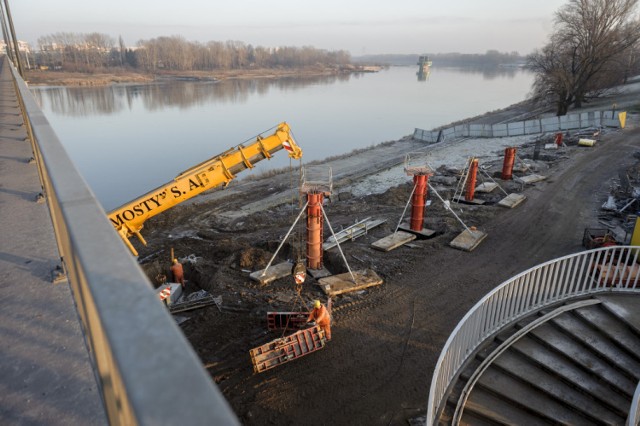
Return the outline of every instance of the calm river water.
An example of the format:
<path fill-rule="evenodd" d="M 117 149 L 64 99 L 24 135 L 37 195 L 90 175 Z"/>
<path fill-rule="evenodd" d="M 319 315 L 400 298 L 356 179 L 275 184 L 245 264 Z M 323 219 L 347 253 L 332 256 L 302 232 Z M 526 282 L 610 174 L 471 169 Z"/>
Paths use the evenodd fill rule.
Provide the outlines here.
<path fill-rule="evenodd" d="M 75 164 L 106 210 L 110 210 L 170 180 L 182 171 L 231 147 L 248 140 L 284 121 L 289 122 L 297 142 L 303 149 L 305 163 L 410 135 L 416 127 L 428 129 L 504 107 L 524 99 L 531 87 L 534 75 L 522 70 L 510 69 L 484 73 L 459 69 L 434 67 L 427 81 L 418 81 L 415 67 L 393 67 L 376 73 L 341 76 L 221 81 L 216 83 L 179 82 L 101 87 L 36 87 L 32 89 L 50 122 Z M 283 150 L 268 161 L 260 162 L 253 171 L 245 171 L 238 177 L 289 165 L 288 158 Z"/>

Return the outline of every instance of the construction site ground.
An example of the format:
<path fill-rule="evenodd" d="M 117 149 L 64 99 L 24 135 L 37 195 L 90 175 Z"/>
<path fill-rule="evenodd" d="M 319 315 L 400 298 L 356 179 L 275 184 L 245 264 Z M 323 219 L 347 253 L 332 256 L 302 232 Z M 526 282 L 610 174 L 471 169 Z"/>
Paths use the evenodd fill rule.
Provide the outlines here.
<path fill-rule="evenodd" d="M 582 250 L 582 238 L 585 226 L 601 227 L 601 207 L 618 181 L 620 171 L 628 171 L 633 180 L 638 177 L 636 151 L 640 149 L 640 120 L 637 107 L 628 114 L 626 130 L 604 129 L 594 147 L 577 146 L 577 135 L 564 135 L 568 146 L 555 150 L 542 149 L 534 162 L 535 141 L 552 143 L 553 135 L 510 138 L 452 140 L 429 146 L 407 137 L 317 165 L 332 167 L 334 195 L 323 207 L 335 232 L 367 217 L 387 220 L 360 238 L 340 245 L 352 270 L 372 269 L 385 281 L 382 285 L 333 297 L 333 338 L 324 349 L 259 374 L 253 372 L 249 350 L 283 335 L 267 331 L 266 312 L 300 310 L 292 276 L 263 286 L 249 278 L 249 273 L 264 268 L 301 209 L 297 194 L 299 170 L 264 178 L 238 180 L 225 189 L 200 196 L 147 222 L 144 233 L 150 245 L 140 251 L 140 262 L 151 279 L 168 271 L 171 247 L 184 262 L 188 293 L 202 289 L 222 298 L 222 304 L 178 314 L 186 320 L 179 325 L 243 424 L 252 425 L 344 424 L 371 425 L 402 424 L 425 413 L 432 373 L 446 340 L 465 313 L 489 291 L 516 274 L 545 261 Z M 372 249 L 370 244 L 394 232 L 412 191 L 411 178 L 402 171 L 406 152 L 429 151 L 428 161 L 438 172 L 429 181 L 442 197 L 449 200 L 454 194 L 459 173 L 470 156 L 478 157 L 483 171 L 479 183 L 491 176 L 509 193 L 523 193 L 527 200 L 512 210 L 496 205 L 506 195 L 498 189 L 489 194 L 478 194 L 486 205 L 451 204 L 455 212 L 467 224 L 489 234 L 475 250 L 466 253 L 448 245 L 464 228 L 430 189 L 424 225 L 437 232 L 434 238 L 417 240 L 386 253 Z M 534 173 L 547 178 L 530 186 L 499 179 L 504 147 L 517 146 L 516 178 Z M 304 254 L 304 216 L 275 262 L 281 262 Z M 300 294 L 308 308 L 314 299 L 327 300 L 314 279 L 308 276 Z M 333 275 L 348 271 L 337 249 L 325 251 L 324 264 Z M 503 120 L 506 112 L 502 112 L 492 120 Z M 522 161 L 531 167 L 521 170 Z M 331 234 L 325 225 L 324 238 Z M 511 117 L 522 113 L 512 110 Z"/>

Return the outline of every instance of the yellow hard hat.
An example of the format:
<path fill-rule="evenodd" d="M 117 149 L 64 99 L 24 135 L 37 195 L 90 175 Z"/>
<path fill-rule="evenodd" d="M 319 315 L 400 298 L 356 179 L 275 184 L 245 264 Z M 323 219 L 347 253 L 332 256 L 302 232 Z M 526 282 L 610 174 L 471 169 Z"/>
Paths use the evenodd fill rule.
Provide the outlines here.
<path fill-rule="evenodd" d="M 178 261 L 175 257 L 172 261 L 172 263 L 177 263 Z"/>
<path fill-rule="evenodd" d="M 322 303 L 318 300 L 315 300 L 314 303 L 314 307 L 316 308 L 320 308 L 321 304 Z"/>

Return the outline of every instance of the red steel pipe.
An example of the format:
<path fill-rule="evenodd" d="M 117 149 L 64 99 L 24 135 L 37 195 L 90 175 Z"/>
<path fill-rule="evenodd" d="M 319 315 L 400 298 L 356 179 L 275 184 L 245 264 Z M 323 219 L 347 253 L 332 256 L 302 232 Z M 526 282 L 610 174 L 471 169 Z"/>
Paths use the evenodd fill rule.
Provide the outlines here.
<path fill-rule="evenodd" d="M 421 231 L 423 228 L 423 223 L 426 197 L 427 193 L 427 187 L 428 175 L 414 175 L 413 179 L 415 188 L 412 198 L 412 207 L 410 223 L 410 229 L 414 231 Z"/>
<path fill-rule="evenodd" d="M 324 195 L 323 193 L 308 193 L 307 196 L 308 201 L 307 212 L 307 266 L 309 269 L 316 270 L 322 269 L 323 251 L 322 247 L 323 237 L 323 216 L 321 207 Z"/>
<path fill-rule="evenodd" d="M 515 161 L 516 147 L 509 147 L 505 149 L 505 154 L 502 173 L 502 180 L 512 180 L 512 174 L 513 168 Z"/>
<path fill-rule="evenodd" d="M 478 159 L 472 159 L 469 169 L 468 174 L 467 185 L 465 197 L 465 201 L 473 201 L 474 198 L 476 182 L 478 166 Z"/>
<path fill-rule="evenodd" d="M 555 138 L 555 142 L 558 147 L 561 147 L 563 142 L 563 133 L 556 133 Z"/>

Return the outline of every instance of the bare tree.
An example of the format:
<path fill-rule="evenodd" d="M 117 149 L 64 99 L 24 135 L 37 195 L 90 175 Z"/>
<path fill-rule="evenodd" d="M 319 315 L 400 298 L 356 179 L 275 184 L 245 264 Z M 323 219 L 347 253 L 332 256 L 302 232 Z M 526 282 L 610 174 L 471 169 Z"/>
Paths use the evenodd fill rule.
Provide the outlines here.
<path fill-rule="evenodd" d="M 623 76 L 620 67 L 614 67 L 616 60 L 630 54 L 634 45 L 640 40 L 640 24 L 636 14 L 637 0 L 571 0 L 556 13 L 555 30 L 546 46 L 529 56 L 528 65 L 536 74 L 533 88 L 534 98 L 547 103 L 555 103 L 557 115 L 565 115 L 571 106 L 581 107 L 584 102 L 601 94 L 604 89 L 622 80 Z"/>

